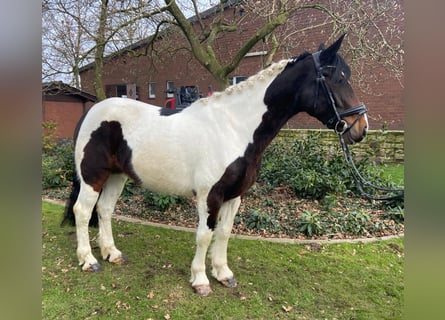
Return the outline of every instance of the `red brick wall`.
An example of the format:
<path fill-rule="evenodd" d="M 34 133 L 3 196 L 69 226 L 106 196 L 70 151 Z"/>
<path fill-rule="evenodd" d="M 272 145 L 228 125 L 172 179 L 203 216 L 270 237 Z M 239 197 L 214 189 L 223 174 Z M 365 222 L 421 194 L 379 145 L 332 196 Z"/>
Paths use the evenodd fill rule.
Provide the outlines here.
<path fill-rule="evenodd" d="M 83 113 L 84 107 L 83 102 L 75 101 L 66 101 L 48 100 L 44 100 L 42 108 L 42 122 L 54 121 L 57 125 L 56 127 L 55 138 L 73 138 L 74 130 L 79 120 Z"/>

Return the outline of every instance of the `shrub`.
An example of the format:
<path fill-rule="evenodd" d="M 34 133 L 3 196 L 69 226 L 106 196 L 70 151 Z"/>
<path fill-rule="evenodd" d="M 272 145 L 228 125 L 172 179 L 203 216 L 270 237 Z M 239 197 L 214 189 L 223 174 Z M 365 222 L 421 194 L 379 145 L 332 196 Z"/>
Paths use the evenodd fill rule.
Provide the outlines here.
<path fill-rule="evenodd" d="M 42 153 L 42 186 L 44 189 L 62 187 L 68 186 L 74 178 L 74 154 L 72 140 L 62 140 L 54 144 L 53 146 Z"/>
<path fill-rule="evenodd" d="M 248 229 L 253 230 L 264 231 L 262 232 L 272 233 L 280 231 L 282 229 L 280 225 L 274 218 L 272 215 L 262 213 L 260 210 L 252 209 L 245 215 L 236 219 L 235 224 L 241 223 L 241 219 Z"/>
<path fill-rule="evenodd" d="M 321 233 L 323 228 L 322 227 L 322 222 L 319 214 L 315 212 L 307 211 L 305 211 L 302 215 L 299 221 L 300 226 L 299 231 L 303 233 L 307 236 L 317 235 Z"/>
<path fill-rule="evenodd" d="M 330 193 L 343 192 L 351 187 L 351 179 L 340 149 L 337 147 L 333 151 L 327 152 L 327 147 L 323 142 L 319 133 L 315 133 L 309 134 L 307 138 L 299 140 L 283 139 L 278 139 L 273 142 L 265 152 L 263 160 L 262 168 L 260 172 L 259 181 L 263 182 L 273 188 L 280 184 L 286 184 L 291 186 L 297 196 L 305 198 L 316 199 L 321 199 L 326 195 Z"/>
<path fill-rule="evenodd" d="M 340 145 L 330 146 L 323 142 L 320 132 L 312 132 L 304 139 L 297 140 L 293 139 L 276 139 L 272 143 L 266 150 L 263 157 L 262 166 L 258 180 L 268 187 L 273 188 L 281 184 L 292 186 L 295 195 L 302 198 L 317 199 L 323 199 L 326 195 L 338 193 L 343 193 L 349 190 L 354 192 L 358 192 L 356 185 L 347 163 L 344 158 Z M 391 186 L 391 183 L 385 177 L 382 170 L 378 170 L 369 159 L 369 155 L 366 154 L 361 156 L 360 160 L 356 162 L 356 166 L 363 176 L 370 180 L 376 185 Z"/>
<path fill-rule="evenodd" d="M 356 210 L 358 211 L 353 211 L 346 215 L 345 214 L 344 220 L 345 232 L 351 234 L 356 235 L 360 235 L 367 234 L 368 232 L 367 228 L 369 227 L 368 224 L 371 220 L 370 216 L 363 210 Z"/>
<path fill-rule="evenodd" d="M 390 208 L 384 216 L 384 218 L 395 221 L 395 222 L 400 224 L 403 223 L 404 223 L 404 209 L 399 206 L 398 207 L 392 208 Z"/>
<path fill-rule="evenodd" d="M 55 148 L 56 144 L 54 136 L 57 126 L 57 124 L 53 121 L 42 122 L 42 151 L 45 152 L 49 152 Z"/>
<path fill-rule="evenodd" d="M 160 193 L 152 192 L 148 190 L 144 190 L 144 202 L 149 206 L 153 207 L 158 210 L 163 212 L 167 210 L 172 206 L 179 204 L 183 204 L 187 202 L 185 198 L 179 196 Z"/>

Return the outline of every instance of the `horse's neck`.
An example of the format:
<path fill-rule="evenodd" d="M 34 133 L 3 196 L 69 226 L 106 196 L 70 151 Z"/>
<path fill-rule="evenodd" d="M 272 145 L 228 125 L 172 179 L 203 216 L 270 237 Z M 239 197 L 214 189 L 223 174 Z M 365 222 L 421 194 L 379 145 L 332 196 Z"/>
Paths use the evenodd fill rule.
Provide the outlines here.
<path fill-rule="evenodd" d="M 210 113 L 214 113 L 214 117 L 222 125 L 231 127 L 235 131 L 245 134 L 249 134 L 252 136 L 262 123 L 263 116 L 267 111 L 267 107 L 264 103 L 264 96 L 267 89 L 271 83 L 283 69 L 287 62 L 283 60 L 277 63 L 244 82 L 232 87 L 227 88 L 224 92 L 217 92 L 212 96 L 198 102 L 197 108 L 208 107 Z M 279 128 L 276 130 L 278 133 Z"/>
<path fill-rule="evenodd" d="M 226 115 L 228 119 L 232 121 L 236 119 L 242 125 L 250 122 L 257 123 L 267 109 L 263 101 L 265 92 L 270 82 L 270 81 L 264 82 L 253 85 L 247 84 L 244 88 L 232 87 L 233 92 L 227 96 L 227 102 L 221 101 L 221 104 L 219 104 L 221 113 Z"/>

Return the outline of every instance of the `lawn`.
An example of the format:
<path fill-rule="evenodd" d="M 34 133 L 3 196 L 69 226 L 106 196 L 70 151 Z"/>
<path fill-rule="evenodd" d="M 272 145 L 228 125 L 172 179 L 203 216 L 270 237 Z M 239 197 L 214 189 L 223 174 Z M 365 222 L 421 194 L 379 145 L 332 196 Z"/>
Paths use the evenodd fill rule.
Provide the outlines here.
<path fill-rule="evenodd" d="M 64 207 L 44 202 L 42 206 L 42 241 L 43 245 L 42 270 L 42 319 L 308 319 L 401 319 L 403 314 L 404 264 L 404 248 L 403 239 L 366 243 L 323 244 L 318 246 L 272 243 L 268 242 L 231 239 L 229 243 L 229 263 L 239 283 L 236 289 L 225 288 L 211 278 L 214 294 L 204 298 L 193 293 L 189 283 L 190 263 L 194 253 L 194 234 L 118 221 L 114 221 L 114 232 L 117 245 L 130 258 L 130 264 L 121 266 L 103 262 L 104 271 L 96 274 L 82 273 L 77 265 L 75 231 L 73 227 L 58 227 Z M 99 257 L 98 247 L 94 247 L 94 254 Z"/>
<path fill-rule="evenodd" d="M 404 164 L 390 164 L 386 165 L 379 166 L 383 171 L 384 176 L 389 180 L 394 182 L 396 185 L 403 186 L 404 184 Z"/>

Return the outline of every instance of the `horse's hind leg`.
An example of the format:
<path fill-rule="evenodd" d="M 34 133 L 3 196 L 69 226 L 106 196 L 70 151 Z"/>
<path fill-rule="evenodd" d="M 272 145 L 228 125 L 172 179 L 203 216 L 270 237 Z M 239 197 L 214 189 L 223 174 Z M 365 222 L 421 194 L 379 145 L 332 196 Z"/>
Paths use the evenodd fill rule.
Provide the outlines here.
<path fill-rule="evenodd" d="M 196 234 L 196 251 L 191 267 L 191 282 L 193 287 L 200 296 L 208 296 L 212 291 L 206 273 L 205 263 L 207 251 L 211 241 L 213 232 L 207 225 L 208 212 L 207 208 L 206 197 L 198 197 L 197 202 L 199 217 L 199 223 Z"/>
<path fill-rule="evenodd" d="M 215 240 L 211 250 L 212 264 L 212 274 L 219 282 L 228 287 L 236 287 L 237 283 L 234 278 L 233 273 L 229 268 L 227 262 L 227 252 L 228 242 L 232 229 L 234 218 L 237 212 L 241 202 L 240 197 L 238 197 L 231 200 L 224 202 L 219 213 L 220 220 L 217 224 L 215 231 Z"/>
<path fill-rule="evenodd" d="M 112 231 L 111 218 L 117 201 L 124 187 L 127 177 L 123 174 L 111 174 L 108 178 L 103 187 L 96 208 L 98 213 L 99 223 L 99 236 L 98 241 L 103 259 L 118 264 L 123 264 L 128 261 L 116 247 L 114 241 Z"/>
<path fill-rule="evenodd" d="M 99 192 L 94 191 L 92 187 L 81 181 L 81 185 L 78 197 L 73 207 L 76 223 L 77 247 L 77 254 L 79 263 L 84 271 L 98 271 L 102 269 L 93 255 L 91 250 L 88 227 L 92 212 L 99 196 Z"/>

